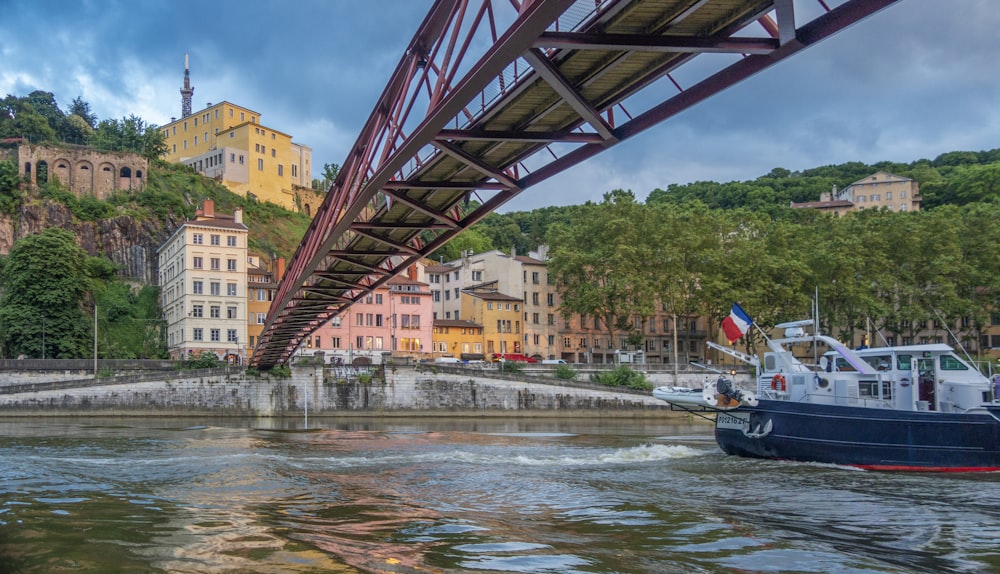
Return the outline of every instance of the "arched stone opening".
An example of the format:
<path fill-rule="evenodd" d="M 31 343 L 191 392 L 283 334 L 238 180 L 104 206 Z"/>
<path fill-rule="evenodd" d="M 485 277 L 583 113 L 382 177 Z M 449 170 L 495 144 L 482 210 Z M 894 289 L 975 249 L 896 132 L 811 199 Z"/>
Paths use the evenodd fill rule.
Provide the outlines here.
<path fill-rule="evenodd" d="M 86 161 L 80 161 L 76 163 L 74 172 L 71 176 L 72 185 L 67 186 L 78 194 L 84 193 L 91 194 L 95 193 L 94 182 L 94 172 L 92 164 Z"/>
<path fill-rule="evenodd" d="M 55 160 L 54 167 L 50 176 L 50 180 L 56 181 L 68 189 L 72 188 L 71 168 L 69 161 L 62 159 Z"/>

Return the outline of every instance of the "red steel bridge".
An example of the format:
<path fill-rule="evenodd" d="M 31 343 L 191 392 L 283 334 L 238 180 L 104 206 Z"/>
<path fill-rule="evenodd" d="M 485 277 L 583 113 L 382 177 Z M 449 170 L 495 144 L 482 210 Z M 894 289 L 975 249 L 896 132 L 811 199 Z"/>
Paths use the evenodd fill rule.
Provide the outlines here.
<path fill-rule="evenodd" d="M 249 364 L 262 370 L 286 363 L 303 339 L 375 288 L 442 245 L 526 189 L 648 129 L 690 107 L 897 1 L 881 0 L 436 0 L 403 54 L 288 267 Z"/>

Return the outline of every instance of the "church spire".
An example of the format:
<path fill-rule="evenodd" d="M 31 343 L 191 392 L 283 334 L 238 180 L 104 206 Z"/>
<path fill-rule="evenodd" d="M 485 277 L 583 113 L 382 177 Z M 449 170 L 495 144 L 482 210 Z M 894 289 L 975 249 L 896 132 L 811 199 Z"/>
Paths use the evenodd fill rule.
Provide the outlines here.
<path fill-rule="evenodd" d="M 185 53 L 185 61 L 184 82 L 183 87 L 180 91 L 182 98 L 182 117 L 186 117 L 192 114 L 192 100 L 194 89 L 190 84 L 189 63 L 189 58 L 188 53 Z"/>

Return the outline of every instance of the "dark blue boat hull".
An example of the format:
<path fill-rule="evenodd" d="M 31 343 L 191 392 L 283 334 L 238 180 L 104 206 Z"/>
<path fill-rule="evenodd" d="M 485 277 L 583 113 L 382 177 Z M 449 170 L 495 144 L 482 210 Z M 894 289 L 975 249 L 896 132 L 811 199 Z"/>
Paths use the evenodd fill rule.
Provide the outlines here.
<path fill-rule="evenodd" d="M 727 454 L 747 457 L 828 463 L 886 470 L 943 471 L 1000 471 L 1000 407 L 989 407 L 989 412 L 972 414 L 900 411 L 843 406 L 794 403 L 761 399 L 756 407 L 743 407 L 717 415 L 715 435 L 718 445 Z"/>

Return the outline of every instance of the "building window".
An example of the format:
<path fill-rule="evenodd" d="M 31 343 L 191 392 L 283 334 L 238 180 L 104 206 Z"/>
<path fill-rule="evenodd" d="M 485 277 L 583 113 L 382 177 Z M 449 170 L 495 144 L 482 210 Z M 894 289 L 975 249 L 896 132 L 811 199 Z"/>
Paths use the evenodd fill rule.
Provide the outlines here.
<path fill-rule="evenodd" d="M 195 256 L 194 258 L 193 256 L 193 261 L 192 265 L 194 269 L 202 269 L 203 267 L 203 258 L 199 256 Z"/>
<path fill-rule="evenodd" d="M 272 154 L 271 152 L 272 157 L 276 157 L 276 152 L 275 148 L 272 148 Z"/>
<path fill-rule="evenodd" d="M 227 329 L 227 341 L 234 343 L 238 342 L 238 337 L 236 329 Z"/>
<path fill-rule="evenodd" d="M 258 161 L 258 169 L 259 171 L 263 171 L 264 167 L 264 164 L 263 159 L 259 158 Z"/>
<path fill-rule="evenodd" d="M 264 325 L 266 321 L 266 313 L 261 312 L 257 312 L 259 313 L 256 313 L 256 324 L 260 325 Z"/>
<path fill-rule="evenodd" d="M 235 153 L 230 153 L 230 163 L 235 163 Z"/>
<path fill-rule="evenodd" d="M 216 234 L 212 234 L 210 237 L 211 245 L 216 246 L 220 245 L 221 244 L 220 235 Z"/>
<path fill-rule="evenodd" d="M 194 327 L 192 336 L 193 340 L 198 341 L 202 341 L 203 339 L 203 329 L 201 328 L 195 328 Z"/>
<path fill-rule="evenodd" d="M 241 154 L 239 156 L 239 164 L 242 165 L 244 164 L 244 156 L 245 155 Z"/>
<path fill-rule="evenodd" d="M 228 283 L 227 286 L 227 295 L 230 296 L 236 296 L 237 294 L 237 285 L 234 283 Z"/>
<path fill-rule="evenodd" d="M 227 262 L 227 270 L 230 271 L 236 271 L 237 269 L 237 260 L 235 259 L 228 259 Z"/>
<path fill-rule="evenodd" d="M 540 280 L 540 276 L 539 272 L 532 272 L 532 283 L 535 284 L 539 284 Z"/>
<path fill-rule="evenodd" d="M 220 340 L 220 329 L 216 328 L 214 328 L 210 330 L 210 340 L 214 342 L 219 342 Z"/>
<path fill-rule="evenodd" d="M 197 245 L 203 244 L 203 235 L 199 233 L 196 233 L 192 235 L 192 243 L 195 244 L 199 244 Z"/>
<path fill-rule="evenodd" d="M 218 282 L 210 282 L 210 294 L 214 296 L 219 296 L 221 292 L 221 284 Z"/>
<path fill-rule="evenodd" d="M 193 294 L 202 294 L 203 292 L 203 282 L 199 280 L 195 280 L 194 282 L 193 280 Z"/>
<path fill-rule="evenodd" d="M 279 176 L 283 176 L 283 165 L 279 164 L 278 167 L 278 174 Z"/>
<path fill-rule="evenodd" d="M 297 166 L 296 164 L 292 164 L 291 167 L 291 174 L 293 178 L 298 176 L 297 171 Z"/>
<path fill-rule="evenodd" d="M 237 317 L 237 307 L 235 306 L 228 306 L 227 309 L 227 318 L 230 319 L 236 319 Z"/>
<path fill-rule="evenodd" d="M 210 308 L 210 318 L 216 319 L 220 318 L 221 314 L 221 310 L 220 306 L 216 305 L 212 305 Z"/>
<path fill-rule="evenodd" d="M 218 258 L 211 258 L 210 260 L 211 266 L 211 270 L 216 271 L 220 270 L 220 259 Z"/>
<path fill-rule="evenodd" d="M 192 317 L 199 318 L 203 317 L 203 306 L 199 304 L 192 306 Z"/>
<path fill-rule="evenodd" d="M 227 236 L 227 246 L 232 247 L 236 247 L 237 245 L 237 240 L 236 236 Z"/>

